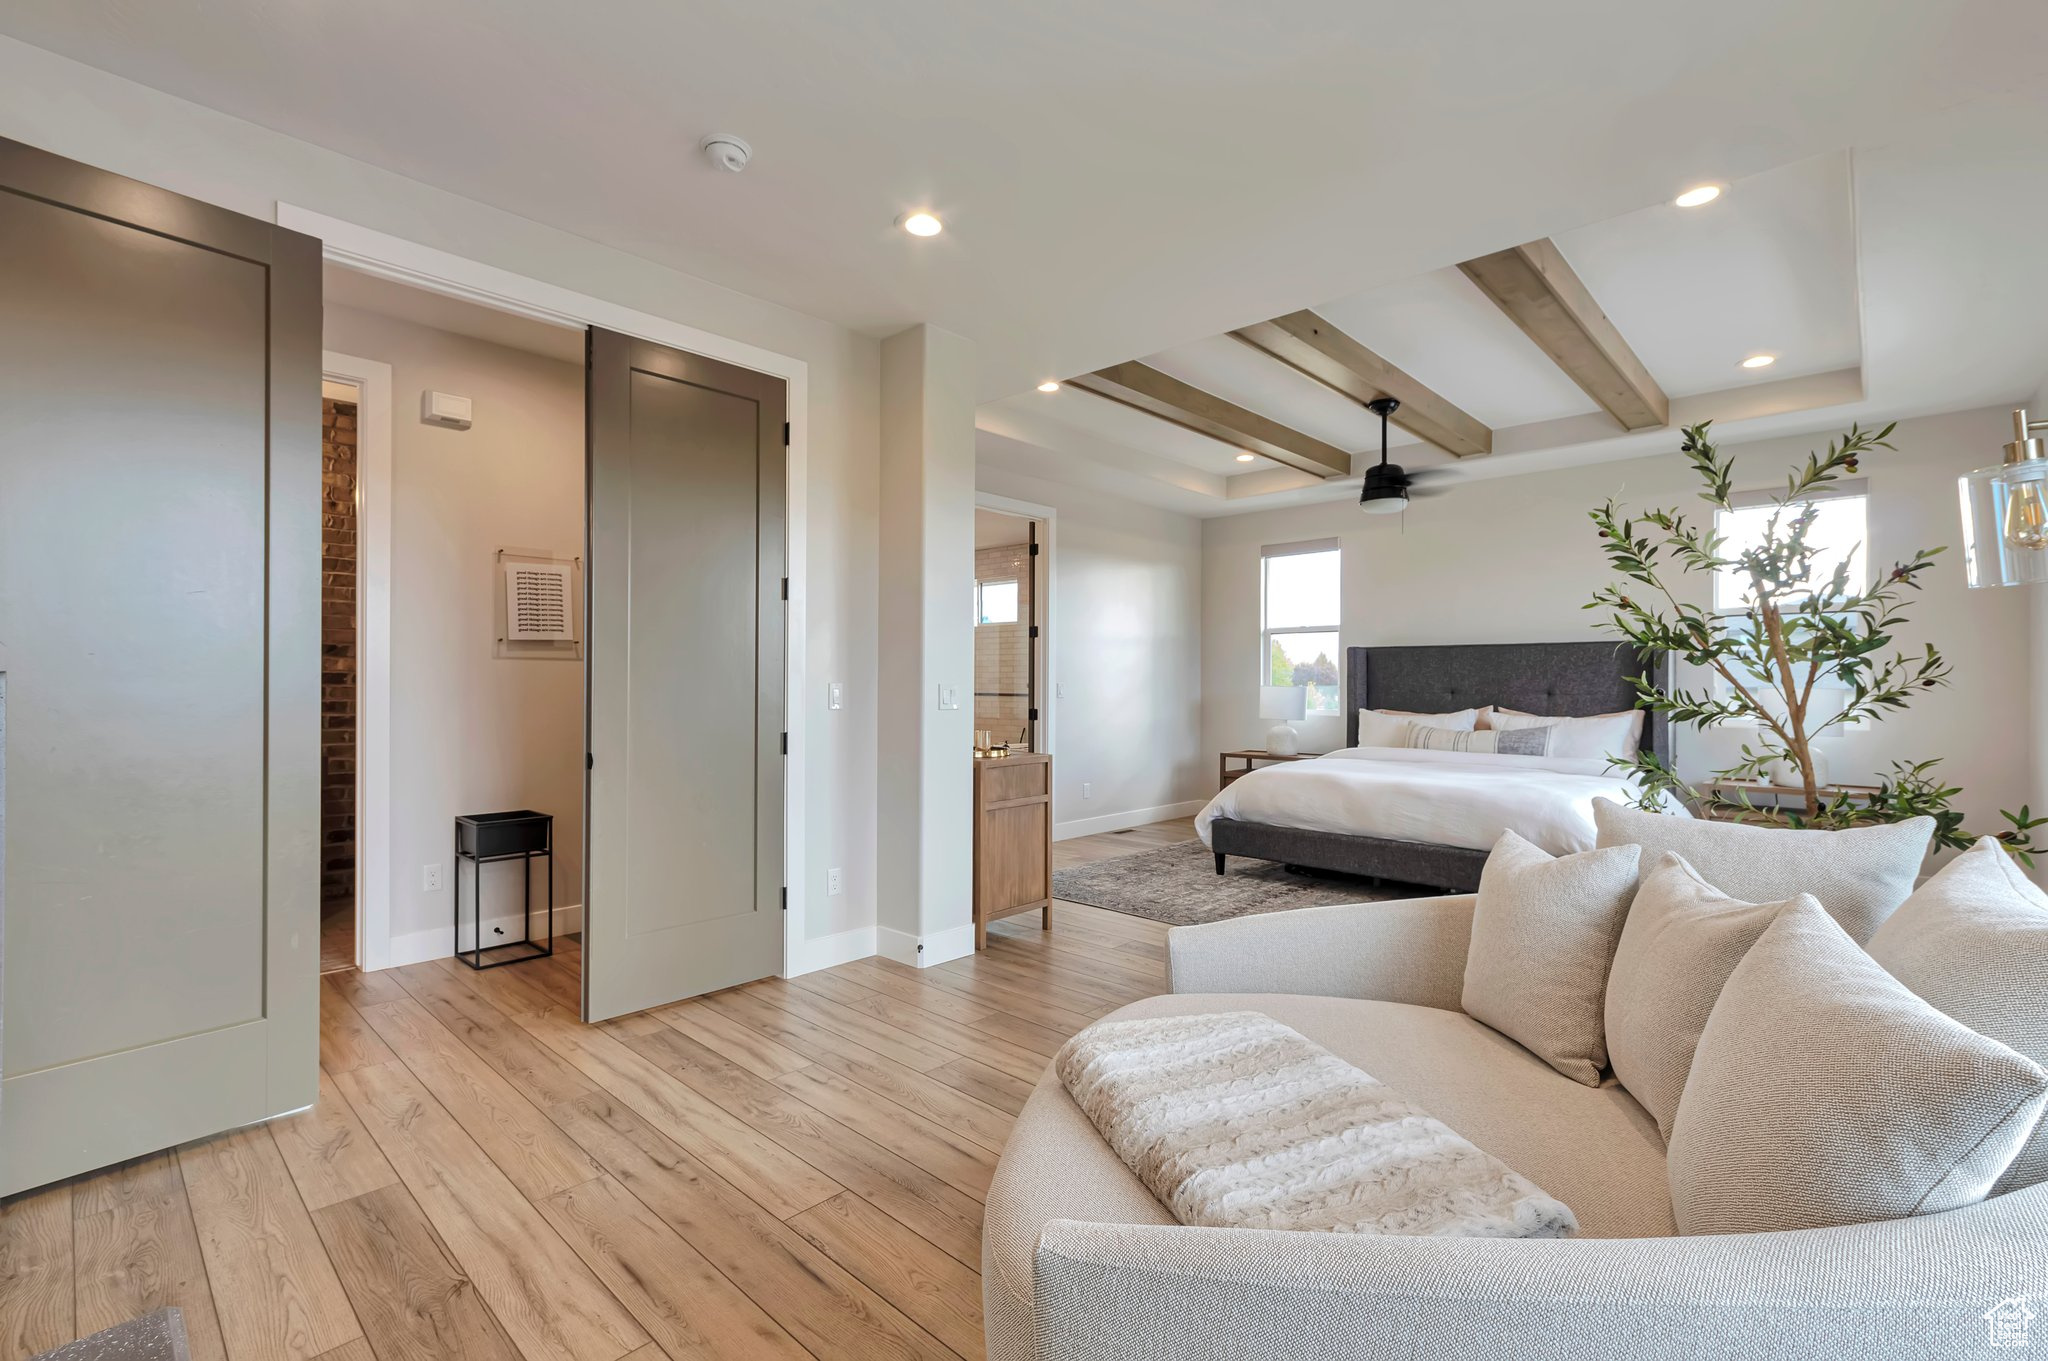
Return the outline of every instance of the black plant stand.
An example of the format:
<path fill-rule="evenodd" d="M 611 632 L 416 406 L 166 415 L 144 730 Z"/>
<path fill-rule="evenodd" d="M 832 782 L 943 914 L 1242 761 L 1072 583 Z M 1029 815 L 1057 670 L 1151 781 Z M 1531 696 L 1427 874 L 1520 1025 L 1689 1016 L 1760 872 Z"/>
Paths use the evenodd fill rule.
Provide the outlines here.
<path fill-rule="evenodd" d="M 552 917 L 554 902 L 552 863 L 552 815 L 526 810 L 462 816 L 455 818 L 454 901 L 455 957 L 475 970 L 500 966 L 553 955 Z M 485 864 L 513 860 L 522 860 L 523 905 L 521 938 L 486 946 L 482 938 L 481 903 L 481 868 Z M 547 859 L 547 936 L 544 943 L 531 935 L 531 862 L 537 856 Z M 462 864 L 466 860 L 471 866 L 472 900 L 472 949 L 466 952 L 460 949 Z M 521 951 L 498 956 L 496 951 Z"/>

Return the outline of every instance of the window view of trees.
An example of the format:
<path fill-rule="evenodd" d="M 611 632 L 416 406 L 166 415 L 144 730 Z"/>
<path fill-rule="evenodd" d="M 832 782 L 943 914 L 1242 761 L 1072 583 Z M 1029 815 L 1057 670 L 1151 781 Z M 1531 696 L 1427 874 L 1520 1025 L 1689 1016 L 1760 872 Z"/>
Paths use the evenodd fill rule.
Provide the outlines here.
<path fill-rule="evenodd" d="M 1341 675 L 1335 659 L 1341 654 L 1338 626 L 1341 553 L 1335 548 L 1301 548 L 1268 550 L 1263 559 L 1263 635 L 1265 662 L 1261 678 L 1262 685 L 1304 687 L 1307 714 L 1337 714 L 1341 705 Z"/>

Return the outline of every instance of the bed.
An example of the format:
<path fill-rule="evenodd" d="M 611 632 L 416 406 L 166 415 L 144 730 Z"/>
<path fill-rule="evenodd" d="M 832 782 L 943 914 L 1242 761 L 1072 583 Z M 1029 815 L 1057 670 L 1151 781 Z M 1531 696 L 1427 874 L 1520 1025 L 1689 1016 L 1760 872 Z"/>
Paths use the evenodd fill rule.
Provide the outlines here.
<path fill-rule="evenodd" d="M 1544 716 L 1581 717 L 1638 707 L 1632 677 L 1646 673 L 1646 662 L 1632 648 L 1607 642 L 1347 648 L 1345 686 L 1346 750 L 1315 760 L 1261 768 L 1223 789 L 1197 819 L 1197 830 L 1214 854 L 1219 875 L 1232 855 L 1456 891 L 1475 890 L 1488 848 L 1506 826 L 1561 854 L 1590 832 L 1589 802 L 1594 796 L 1627 800 L 1632 786 L 1597 763 L 1357 747 L 1360 708 L 1439 713 L 1493 704 Z M 1668 718 L 1646 713 L 1640 747 L 1669 757 Z M 1666 681 L 1661 657 L 1647 667 L 1654 684 Z"/>

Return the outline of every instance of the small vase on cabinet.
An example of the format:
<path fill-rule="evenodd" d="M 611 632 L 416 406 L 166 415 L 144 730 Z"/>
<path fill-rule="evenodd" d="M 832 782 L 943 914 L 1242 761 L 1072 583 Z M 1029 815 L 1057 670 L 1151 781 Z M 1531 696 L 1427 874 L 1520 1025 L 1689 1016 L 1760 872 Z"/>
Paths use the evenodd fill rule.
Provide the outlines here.
<path fill-rule="evenodd" d="M 1802 788 L 1804 782 L 1799 763 L 1788 756 L 1773 761 L 1764 769 L 1765 776 L 1771 783 L 1788 788 Z M 1808 746 L 1816 787 L 1826 787 L 1829 782 L 1829 767 L 1825 752 L 1817 746 Z"/>

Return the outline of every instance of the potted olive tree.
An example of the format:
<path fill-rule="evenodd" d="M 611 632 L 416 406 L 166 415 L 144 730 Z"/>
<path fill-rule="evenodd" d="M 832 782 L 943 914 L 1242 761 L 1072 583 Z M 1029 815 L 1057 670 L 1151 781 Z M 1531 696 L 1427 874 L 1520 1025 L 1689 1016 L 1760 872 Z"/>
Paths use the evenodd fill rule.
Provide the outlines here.
<path fill-rule="evenodd" d="M 1590 513 L 1610 565 L 1622 580 L 1601 588 L 1585 608 L 1606 612 L 1606 626 L 1648 653 L 1669 654 L 1722 680 L 1723 689 L 1661 688 L 1642 676 L 1634 681 L 1646 706 L 1701 730 L 1738 720 L 1757 726 L 1758 745 L 1743 744 L 1741 762 L 1713 773 L 1724 781 L 1756 780 L 1775 770 L 1805 796 L 1798 807 L 1759 809 L 1746 796 L 1708 798 L 1682 780 L 1661 754 L 1647 753 L 1611 762 L 1638 775 L 1645 807 L 1673 794 L 1698 808 L 1797 827 L 1837 829 L 1932 816 L 1937 847 L 1964 848 L 1974 840 L 1951 803 L 1960 792 L 1933 773 L 1940 760 L 1895 761 L 1874 790 L 1852 794 L 1827 791 L 1813 741 L 1829 729 L 1853 722 L 1875 722 L 1905 708 L 1918 693 L 1947 683 L 1949 666 L 1932 644 L 1917 653 L 1892 648 L 1894 632 L 1941 548 L 1922 549 L 1871 581 L 1852 571 L 1853 553 L 1822 573 L 1814 540 L 1815 493 L 1857 470 L 1860 457 L 1890 445 L 1894 424 L 1870 432 L 1856 426 L 1787 476 L 1758 543 L 1731 552 L 1710 518 L 1700 523 L 1675 508 L 1624 513 L 1612 499 Z M 1731 509 L 1734 458 L 1720 456 L 1704 422 L 1684 429 L 1682 451 L 1703 484 L 1701 499 L 1717 510 Z M 1744 585 L 1742 611 L 1722 614 L 1682 600 L 1669 583 L 1680 576 L 1732 571 Z M 2048 823 L 2023 806 L 1996 835 L 2014 855 L 2031 865 L 2033 829 Z M 1833 703 L 1817 706 L 1816 691 L 1832 691 Z"/>

